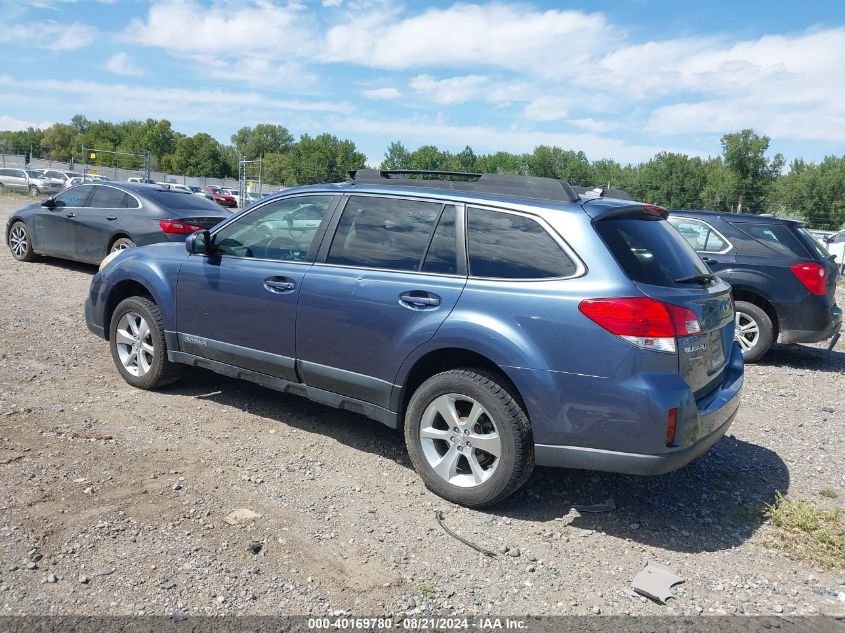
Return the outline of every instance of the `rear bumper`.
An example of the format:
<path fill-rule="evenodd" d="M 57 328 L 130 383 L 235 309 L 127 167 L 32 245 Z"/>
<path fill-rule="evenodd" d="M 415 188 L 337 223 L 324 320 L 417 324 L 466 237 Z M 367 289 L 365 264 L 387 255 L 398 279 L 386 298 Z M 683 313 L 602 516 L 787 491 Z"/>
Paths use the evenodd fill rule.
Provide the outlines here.
<path fill-rule="evenodd" d="M 785 344 L 796 343 L 813 343 L 827 340 L 839 332 L 842 326 L 842 309 L 838 306 L 829 304 L 825 298 L 811 296 L 799 302 L 772 303 L 778 315 L 779 325 L 779 334 L 778 341 Z"/>
<path fill-rule="evenodd" d="M 535 445 L 535 457 L 537 465 L 611 472 L 638 475 L 658 475 L 667 473 L 681 468 L 705 453 L 724 435 L 734 420 L 738 407 L 738 402 L 727 419 L 721 426 L 688 448 L 661 454 L 645 454 L 629 453 L 581 447 L 563 446 Z"/>
<path fill-rule="evenodd" d="M 650 412 L 642 418 L 634 415 L 626 421 L 626 434 L 614 433 L 614 446 L 610 446 L 613 418 L 606 415 L 595 424 L 582 426 L 582 436 L 570 436 L 573 441 L 559 444 L 535 443 L 535 457 L 537 465 L 605 471 L 641 475 L 657 475 L 677 470 L 705 453 L 724 435 L 731 425 L 739 407 L 744 378 L 744 370 L 740 349 L 734 344 L 720 387 L 697 403 L 688 387 L 676 391 L 659 389 L 661 382 L 644 381 L 640 397 L 647 405 L 642 410 Z M 667 415 L 670 408 L 678 408 L 676 438 L 677 446 L 666 446 Z"/>

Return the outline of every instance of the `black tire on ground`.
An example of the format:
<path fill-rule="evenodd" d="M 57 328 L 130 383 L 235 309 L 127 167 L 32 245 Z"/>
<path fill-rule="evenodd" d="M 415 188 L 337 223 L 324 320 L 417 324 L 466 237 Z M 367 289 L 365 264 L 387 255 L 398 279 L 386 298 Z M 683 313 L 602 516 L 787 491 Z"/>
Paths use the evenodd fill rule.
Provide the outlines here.
<path fill-rule="evenodd" d="M 38 187 L 32 184 L 29 188 L 29 192 L 32 196 L 36 196 L 40 194 Z"/>
<path fill-rule="evenodd" d="M 166 386 L 181 378 L 182 366 L 167 359 L 167 352 L 162 315 L 157 305 L 147 297 L 135 296 L 121 301 L 112 314 L 109 331 L 109 343 L 114 363 L 124 380 L 131 385 L 140 389 L 151 390 Z M 118 351 L 117 340 L 117 331 L 120 320 L 126 313 L 134 313 L 139 315 L 149 324 L 151 344 L 153 348 L 153 359 L 150 365 L 150 369 L 142 376 L 136 376 L 129 372 L 123 364 Z"/>
<path fill-rule="evenodd" d="M 120 237 L 114 241 L 109 249 L 110 253 L 117 250 L 121 250 L 129 248 L 133 248 L 136 246 L 133 240 L 129 238 L 125 237 Z"/>
<path fill-rule="evenodd" d="M 489 507 L 501 501 L 519 489 L 531 475 L 535 464 L 533 435 L 528 417 L 520 404 L 514 387 L 504 376 L 475 367 L 466 367 L 443 372 L 428 379 L 414 392 L 407 407 L 404 430 L 407 448 L 414 467 L 428 488 L 436 494 L 454 503 L 475 508 Z M 469 487 L 462 487 L 449 482 L 436 473 L 424 454 L 420 434 L 421 420 L 428 406 L 437 398 L 448 394 L 457 394 L 470 397 L 481 405 L 493 420 L 501 442 L 501 455 L 493 473 L 482 483 Z"/>
<path fill-rule="evenodd" d="M 758 336 L 749 349 L 740 345 L 745 363 L 753 363 L 762 358 L 769 350 L 773 341 L 773 335 L 774 329 L 771 320 L 766 312 L 761 308 L 754 304 L 742 301 L 734 302 L 737 315 L 737 321 L 745 321 L 746 317 L 757 326 Z M 737 331 L 737 337 L 742 335 Z"/>
<path fill-rule="evenodd" d="M 23 221 L 17 220 L 9 229 L 7 243 L 13 256 L 17 260 L 25 262 L 33 262 L 37 257 L 33 249 L 31 235 L 27 226 Z M 19 241 L 23 233 L 23 239 L 25 245 Z M 17 253 L 15 245 L 19 245 Z"/>

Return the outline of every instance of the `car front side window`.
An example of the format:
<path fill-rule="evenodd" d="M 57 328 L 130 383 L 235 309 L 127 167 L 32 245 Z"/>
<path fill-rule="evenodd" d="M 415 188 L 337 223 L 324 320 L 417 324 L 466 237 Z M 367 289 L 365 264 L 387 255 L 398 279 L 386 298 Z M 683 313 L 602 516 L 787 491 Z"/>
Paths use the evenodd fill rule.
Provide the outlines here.
<path fill-rule="evenodd" d="M 66 190 L 55 197 L 56 206 L 73 207 L 80 207 L 85 206 L 85 202 L 89 195 L 92 185 L 80 185 Z"/>
<path fill-rule="evenodd" d="M 312 195 L 281 199 L 268 203 L 225 226 L 214 235 L 213 245 L 215 254 L 247 258 L 267 259 L 282 261 L 303 261 L 307 259 L 315 238 L 326 220 L 335 197 L 331 195 Z"/>

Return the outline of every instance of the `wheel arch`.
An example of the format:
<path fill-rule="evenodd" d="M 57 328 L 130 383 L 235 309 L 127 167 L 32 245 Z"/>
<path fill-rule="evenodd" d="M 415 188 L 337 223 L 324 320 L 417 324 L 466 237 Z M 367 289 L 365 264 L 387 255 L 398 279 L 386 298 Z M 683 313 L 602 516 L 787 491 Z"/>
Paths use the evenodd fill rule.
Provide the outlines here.
<path fill-rule="evenodd" d="M 406 362 L 400 370 L 398 383 L 393 389 L 391 408 L 398 412 L 401 425 L 404 414 L 411 397 L 420 385 L 432 376 L 445 371 L 462 367 L 477 367 L 499 376 L 507 382 L 512 391 L 512 395 L 518 400 L 524 411 L 529 415 L 522 396 L 517 385 L 504 367 L 495 362 L 486 354 L 464 347 L 451 346 L 432 349 L 417 354 Z"/>
<path fill-rule="evenodd" d="M 773 330 L 773 340 L 777 341 L 780 327 L 778 315 L 771 301 L 762 293 L 756 290 L 742 286 L 734 286 L 732 289 L 732 294 L 734 301 L 743 301 L 757 306 L 764 311 L 772 322 Z"/>
<path fill-rule="evenodd" d="M 108 242 L 106 252 L 108 254 L 116 241 L 122 238 L 131 239 L 134 243 L 134 240 L 129 233 L 124 230 L 118 230 L 111 236 Z"/>

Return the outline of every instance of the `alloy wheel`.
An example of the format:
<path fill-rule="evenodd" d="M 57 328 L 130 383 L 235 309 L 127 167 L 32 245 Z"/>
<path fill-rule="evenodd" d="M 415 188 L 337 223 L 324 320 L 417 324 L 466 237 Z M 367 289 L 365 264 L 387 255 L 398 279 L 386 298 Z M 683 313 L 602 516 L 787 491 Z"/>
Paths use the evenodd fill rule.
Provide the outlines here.
<path fill-rule="evenodd" d="M 739 344 L 742 351 L 746 352 L 752 349 L 758 343 L 760 336 L 759 326 L 755 320 L 745 313 L 740 312 L 736 312 L 735 319 L 735 339 Z"/>
<path fill-rule="evenodd" d="M 466 395 L 452 393 L 439 396 L 432 401 L 425 410 L 420 420 L 420 441 L 425 459 L 437 475 L 449 483 L 461 487 L 475 487 L 487 481 L 494 473 L 502 455 L 502 443 L 494 420 L 480 403 Z"/>
<path fill-rule="evenodd" d="M 16 258 L 22 258 L 26 253 L 29 247 L 26 229 L 21 224 L 18 224 L 12 228 L 9 238 L 9 246 Z"/>
<path fill-rule="evenodd" d="M 122 364 L 128 373 L 140 378 L 150 371 L 153 361 L 155 351 L 152 342 L 152 335 L 148 324 L 142 316 L 134 312 L 128 312 L 119 319 L 115 335 L 117 351 Z"/>
<path fill-rule="evenodd" d="M 134 247 L 134 243 L 130 240 L 126 238 L 120 238 L 114 242 L 110 252 L 113 252 L 125 250 Z"/>

